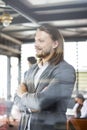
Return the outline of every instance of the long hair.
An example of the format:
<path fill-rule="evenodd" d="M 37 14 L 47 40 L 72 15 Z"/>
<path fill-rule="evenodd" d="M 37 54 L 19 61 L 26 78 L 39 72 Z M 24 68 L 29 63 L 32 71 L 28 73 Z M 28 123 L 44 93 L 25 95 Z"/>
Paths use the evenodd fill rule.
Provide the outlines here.
<path fill-rule="evenodd" d="M 54 54 L 50 57 L 49 62 L 51 64 L 55 64 L 55 65 L 59 63 L 61 63 L 59 62 L 63 60 L 63 46 L 64 40 L 62 35 L 58 29 L 52 25 L 50 24 L 44 24 L 42 25 L 38 28 L 38 29 L 47 33 L 48 33 L 53 41 L 58 41 L 59 44 L 57 48 L 55 48 L 55 50 Z"/>

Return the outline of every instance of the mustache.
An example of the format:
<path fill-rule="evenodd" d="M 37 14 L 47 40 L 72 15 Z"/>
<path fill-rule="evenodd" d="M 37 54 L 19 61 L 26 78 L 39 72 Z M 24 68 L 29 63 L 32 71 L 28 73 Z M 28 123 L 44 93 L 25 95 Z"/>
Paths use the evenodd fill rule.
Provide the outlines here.
<path fill-rule="evenodd" d="M 36 51 L 37 50 L 40 50 L 43 49 L 37 46 L 35 46 Z"/>

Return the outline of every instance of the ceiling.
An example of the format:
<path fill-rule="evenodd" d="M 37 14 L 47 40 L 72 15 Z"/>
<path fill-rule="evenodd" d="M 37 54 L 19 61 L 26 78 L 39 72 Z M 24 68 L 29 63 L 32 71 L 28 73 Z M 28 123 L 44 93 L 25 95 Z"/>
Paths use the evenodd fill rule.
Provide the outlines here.
<path fill-rule="evenodd" d="M 0 54 L 3 54 L 11 56 L 19 56 L 21 52 L 21 44 L 28 43 L 30 43 L 34 41 L 34 36 L 36 28 L 43 23 L 51 23 L 55 25 L 60 30 L 63 35 L 65 39 L 65 41 L 81 41 L 87 40 L 87 0 L 44 0 L 0 0 L 0 15 L 2 15 L 4 11 L 5 12 L 9 13 L 13 18 L 12 22 L 9 26 L 5 27 L 3 26 L 1 22 L 0 23 Z"/>

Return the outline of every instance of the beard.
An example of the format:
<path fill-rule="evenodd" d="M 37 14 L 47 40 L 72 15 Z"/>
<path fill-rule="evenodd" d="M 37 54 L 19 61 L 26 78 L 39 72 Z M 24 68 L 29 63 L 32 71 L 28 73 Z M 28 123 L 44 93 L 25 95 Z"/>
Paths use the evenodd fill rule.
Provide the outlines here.
<path fill-rule="evenodd" d="M 37 57 L 43 59 L 41 58 L 45 58 L 49 56 L 50 56 L 51 53 L 50 50 L 46 51 L 43 51 L 42 49 L 41 53 L 37 53 L 36 56 Z"/>

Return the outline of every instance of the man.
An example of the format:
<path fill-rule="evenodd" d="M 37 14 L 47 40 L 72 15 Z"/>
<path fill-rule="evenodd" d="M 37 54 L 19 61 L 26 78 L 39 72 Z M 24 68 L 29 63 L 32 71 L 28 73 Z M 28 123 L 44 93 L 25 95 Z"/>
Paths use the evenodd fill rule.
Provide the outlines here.
<path fill-rule="evenodd" d="M 75 98 L 75 104 L 73 108 L 73 112 L 75 113 L 74 116 L 76 118 L 71 118 L 67 120 L 67 130 L 70 130 L 72 129 L 75 130 L 73 129 L 78 130 L 82 130 L 87 129 L 87 123 L 85 119 L 86 118 L 87 120 L 87 101 L 81 93 L 78 93 Z"/>
<path fill-rule="evenodd" d="M 73 112 L 76 114 L 74 115 L 76 118 L 80 118 L 81 114 L 81 109 L 83 105 L 84 100 L 85 100 L 82 94 L 80 94 L 80 93 L 76 95 L 75 100 L 75 104 L 73 108 Z"/>
<path fill-rule="evenodd" d="M 81 109 L 81 114 L 80 118 L 86 118 L 87 120 L 87 100 L 86 98 L 83 102 L 83 105 Z"/>
<path fill-rule="evenodd" d="M 30 68 L 31 66 L 37 62 L 36 58 L 33 56 L 29 56 L 31 57 L 27 57 L 28 64 L 29 66 L 29 70 Z M 26 75 L 28 71 L 28 70 L 26 72 L 25 70 L 24 77 L 24 79 Z"/>
<path fill-rule="evenodd" d="M 75 117 L 80 118 L 87 118 L 87 101 L 81 93 L 80 93 L 76 95 L 75 100 L 76 104 L 75 104 L 73 109 L 75 113 Z"/>
<path fill-rule="evenodd" d="M 35 39 L 35 43 L 36 55 L 39 59 L 39 63 L 32 66 L 30 70 L 28 72 L 27 76 L 24 80 L 28 87 L 28 93 L 21 94 L 21 88 L 18 92 L 18 93 L 21 98 L 21 102 L 23 106 L 26 106 L 30 112 L 30 116 L 26 130 L 65 130 L 66 117 L 65 115 L 68 103 L 72 93 L 74 86 L 76 75 L 75 77 L 75 72 L 74 68 L 63 59 L 63 44 L 64 40 L 62 35 L 61 34 L 54 26 L 47 24 L 46 24 L 39 27 L 36 32 Z"/>

